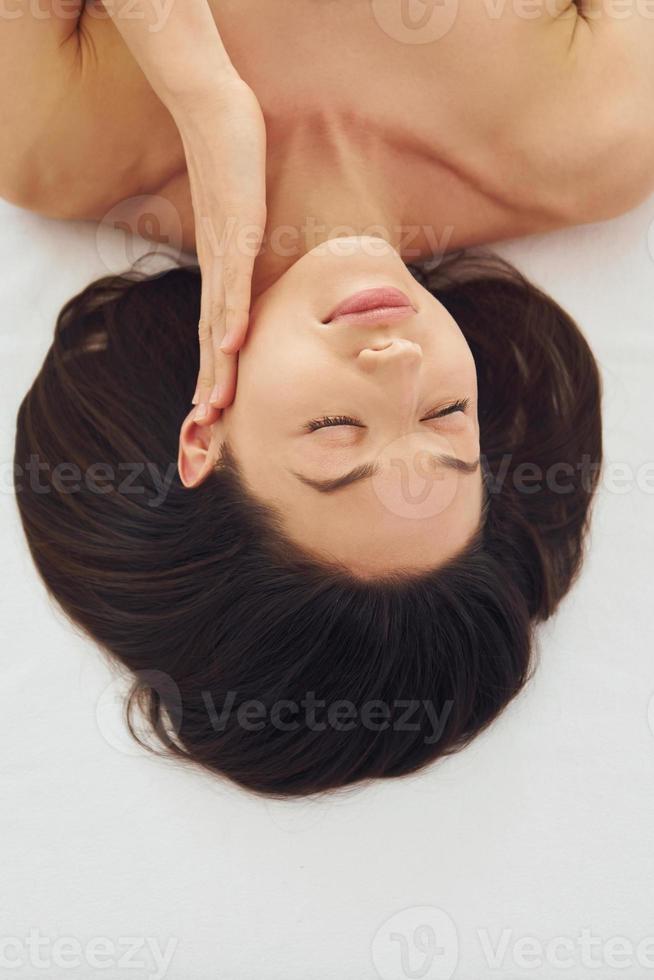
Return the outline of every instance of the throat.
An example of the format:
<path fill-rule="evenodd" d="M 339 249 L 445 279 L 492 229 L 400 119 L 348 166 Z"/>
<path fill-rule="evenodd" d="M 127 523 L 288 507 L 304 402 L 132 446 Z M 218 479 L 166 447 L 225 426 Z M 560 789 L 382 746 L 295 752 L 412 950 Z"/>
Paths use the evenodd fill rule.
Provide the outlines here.
<path fill-rule="evenodd" d="M 321 114 L 309 120 L 303 120 L 284 133 L 270 133 L 267 172 L 267 219 L 264 244 L 255 264 L 253 280 L 253 298 L 268 288 L 305 254 L 331 238 L 366 235 L 382 237 L 397 249 L 405 232 L 405 203 L 402 192 L 401 157 L 396 147 L 380 133 L 365 129 L 364 121 Z"/>

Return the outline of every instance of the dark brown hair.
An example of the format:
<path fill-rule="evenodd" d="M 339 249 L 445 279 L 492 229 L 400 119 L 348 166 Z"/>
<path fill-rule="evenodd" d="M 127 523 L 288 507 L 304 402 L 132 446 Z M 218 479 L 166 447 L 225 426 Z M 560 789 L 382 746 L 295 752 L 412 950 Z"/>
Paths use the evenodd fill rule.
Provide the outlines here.
<path fill-rule="evenodd" d="M 18 414 L 15 458 L 17 499 L 29 547 L 46 586 L 70 618 L 135 675 L 126 713 L 133 732 L 132 709 L 140 707 L 165 753 L 187 759 L 259 793 L 288 797 L 331 789 L 372 777 L 399 777 L 460 748 L 492 722 L 527 681 L 533 668 L 532 625 L 550 616 L 576 576 L 601 457 L 600 382 L 594 357 L 578 328 L 554 301 L 497 258 L 453 256 L 428 273 L 416 267 L 411 271 L 449 310 L 468 339 L 478 370 L 480 431 L 487 497 L 484 526 L 466 552 L 439 569 L 409 578 L 362 582 L 342 571 L 322 566 L 284 538 L 271 512 L 248 493 L 229 454 L 200 487 L 185 490 L 176 472 L 179 429 L 189 410 L 198 368 L 199 273 L 195 267 L 173 269 L 152 277 L 134 272 L 97 281 L 71 300 L 59 315 L 52 347 Z"/>

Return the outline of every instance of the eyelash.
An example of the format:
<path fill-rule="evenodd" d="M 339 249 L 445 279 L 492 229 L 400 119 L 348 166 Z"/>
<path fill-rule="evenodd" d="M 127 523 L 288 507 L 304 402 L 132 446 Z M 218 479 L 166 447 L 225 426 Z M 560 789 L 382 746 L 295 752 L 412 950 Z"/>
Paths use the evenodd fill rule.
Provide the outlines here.
<path fill-rule="evenodd" d="M 355 418 L 348 416 L 330 416 L 312 420 L 306 424 L 306 430 L 313 432 L 321 428 L 333 426 L 345 426 L 364 427 L 362 422 Z M 465 412 L 469 404 L 469 399 L 466 398 L 455 402 L 445 408 L 430 412 L 420 421 L 426 421 L 443 417 L 456 412 Z"/>

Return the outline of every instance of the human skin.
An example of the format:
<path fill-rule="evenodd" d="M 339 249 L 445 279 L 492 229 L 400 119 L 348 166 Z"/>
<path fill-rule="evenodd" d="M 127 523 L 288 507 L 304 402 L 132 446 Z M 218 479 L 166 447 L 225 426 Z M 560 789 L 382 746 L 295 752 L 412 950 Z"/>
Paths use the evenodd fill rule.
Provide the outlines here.
<path fill-rule="evenodd" d="M 441 564 L 461 549 L 477 528 L 481 513 L 481 474 L 438 468 L 426 476 L 417 463 L 429 451 L 473 462 L 479 453 L 474 363 L 460 333 L 438 302 L 417 284 L 409 286 L 404 263 L 457 247 L 601 217 L 626 209 L 648 190 L 651 173 L 641 107 L 652 71 L 644 72 L 641 41 L 606 17 L 590 28 L 573 7 L 533 19 L 518 17 L 508 4 L 498 19 L 464 2 L 452 27 L 438 42 L 422 45 L 399 42 L 380 27 L 378 5 L 325 2 L 276 5 L 254 19 L 252 3 L 213 5 L 214 17 L 236 68 L 261 101 L 268 134 L 266 243 L 254 266 L 252 327 L 239 357 L 239 385 L 231 408 L 184 422 L 180 440 L 180 475 L 189 488 L 203 481 L 216 463 L 225 438 L 233 447 L 252 492 L 281 511 L 287 533 L 305 547 L 364 576 Z M 75 62 L 68 64 L 57 126 L 42 143 L 32 132 L 31 153 L 23 157 L 23 202 L 45 213 L 99 219 L 120 200 L 140 195 L 135 219 L 167 202 L 178 212 L 186 246 L 193 242 L 192 212 L 182 152 L 174 125 L 145 82 L 110 23 L 87 13 L 68 44 Z M 413 290 L 416 318 L 385 324 L 344 352 L 318 326 L 327 293 L 338 299 L 380 280 Z M 378 464 L 381 476 L 324 495 L 295 478 L 293 469 L 318 478 L 334 477 L 337 462 Z M 362 415 L 360 431 L 302 432 L 298 431 L 311 415 Z M 425 418 L 425 411 L 467 397 L 469 407 L 444 421 Z M 401 472 L 417 474 L 429 491 L 422 513 L 413 503 L 422 497 L 402 487 Z M 336 262 L 325 245 L 336 237 L 355 243 L 354 255 Z M 611 87 L 601 74 L 612 63 Z M 458 377 L 457 392 L 448 390 L 449 379 Z M 303 449 L 291 457 L 292 441 Z"/>
<path fill-rule="evenodd" d="M 183 482 L 191 489 L 204 481 L 219 461 L 222 444 L 228 442 L 250 492 L 277 512 L 286 533 L 301 547 L 320 558 L 345 567 L 361 578 L 431 569 L 462 551 L 480 525 L 483 498 L 475 362 L 461 331 L 444 307 L 412 277 L 396 250 L 382 238 L 359 236 L 328 240 L 306 254 L 254 302 L 249 332 L 239 355 L 239 379 L 234 402 L 207 425 L 196 422 L 192 411 L 181 428 L 178 468 Z M 406 294 L 412 305 L 394 319 L 392 310 L 376 315 L 374 322 L 359 314 L 329 321 L 330 312 L 354 293 L 377 287 L 397 288 Z M 374 474 L 347 485 L 325 491 L 318 486 L 363 466 L 375 467 Z M 312 428 L 319 420 L 336 423 Z"/>
<path fill-rule="evenodd" d="M 253 90 L 263 109 L 268 137 L 267 186 L 269 209 L 266 232 L 269 241 L 280 228 L 305 229 L 326 186 L 342 181 L 345 162 L 354 171 L 350 189 L 366 191 L 371 181 L 403 222 L 402 256 L 411 261 L 460 247 L 611 216 L 629 208 L 648 193 L 652 185 L 654 139 L 650 122 L 654 83 L 654 19 L 643 15 L 636 0 L 627 17 L 619 0 L 591 0 L 580 10 L 565 0 L 542 0 L 538 3 L 455 0 L 424 7 L 444 19 L 432 41 L 428 29 L 409 31 L 398 21 L 396 0 L 211 0 L 212 13 L 235 70 Z M 173 205 L 186 248 L 194 248 L 194 226 L 183 148 L 174 121 L 151 88 L 98 0 L 88 3 L 78 23 L 53 17 L 40 21 L 41 42 L 21 43 L 22 21 L 5 19 L 0 27 L 3 68 L 0 194 L 48 215 L 102 220 L 118 202 L 127 201 L 125 216 L 137 229 L 144 214 L 155 216 L 144 230 L 153 237 L 170 237 L 167 202 Z M 258 267 L 259 282 L 270 282 L 300 256 L 275 250 Z M 356 234 L 362 220 L 348 192 L 346 213 L 337 207 L 327 217 L 332 226 L 346 224 Z"/>

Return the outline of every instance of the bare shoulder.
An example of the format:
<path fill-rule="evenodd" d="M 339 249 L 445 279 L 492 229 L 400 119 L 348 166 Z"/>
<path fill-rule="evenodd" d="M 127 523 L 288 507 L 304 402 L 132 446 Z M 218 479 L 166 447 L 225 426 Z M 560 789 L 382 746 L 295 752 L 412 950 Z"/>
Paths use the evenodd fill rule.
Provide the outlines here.
<path fill-rule="evenodd" d="M 654 104 L 654 4 L 649 0 L 585 0 L 570 57 L 578 62 L 577 81 L 580 103 L 578 112 L 579 124 L 587 135 L 590 152 L 576 162 L 589 184 L 585 202 L 589 220 L 617 215 L 636 205 L 654 190 L 654 129 L 652 108 Z M 584 123 L 584 109 L 588 117 Z"/>
<path fill-rule="evenodd" d="M 472 185 L 522 218 L 526 227 L 549 228 L 609 218 L 630 209 L 654 190 L 654 127 L 651 122 L 654 102 L 654 0 L 536 0 L 459 0 L 462 13 L 450 35 L 441 42 L 441 52 L 459 55 L 457 98 L 445 130 Z"/>
<path fill-rule="evenodd" d="M 35 172 L 30 162 L 32 148 L 38 141 L 38 134 L 47 130 L 50 121 L 56 113 L 63 93 L 77 73 L 77 30 L 83 0 L 69 8 L 65 17 L 53 0 L 40 5 L 38 17 L 33 6 L 23 1 L 4 11 L 0 20 L 0 194 L 10 199 L 20 199 L 30 194 L 35 181 Z"/>
<path fill-rule="evenodd" d="M 654 130 L 652 112 L 654 101 L 654 4 L 647 0 L 586 0 L 564 8 L 551 27 L 562 35 L 560 66 L 548 97 L 541 98 L 539 113 L 524 112 L 521 117 L 522 136 L 516 135 L 530 151 L 539 175 L 544 202 L 567 222 L 585 222 L 608 219 L 633 208 L 654 190 Z"/>
<path fill-rule="evenodd" d="M 53 11 L 50 17 L 34 17 L 34 4 L 25 3 L 22 20 L 0 22 L 0 49 L 3 56 L 2 74 L 11 71 L 12 87 L 2 86 L 0 93 L 1 147 L 0 196 L 51 217 L 100 219 L 118 201 L 157 189 L 182 167 L 183 152 L 175 124 L 146 81 L 101 3 L 80 0 L 77 18 L 59 16 L 55 11 L 70 10 L 72 5 L 56 0 L 40 0 L 40 11 L 49 3 Z M 9 70 L 4 52 L 11 52 L 14 64 Z"/>

